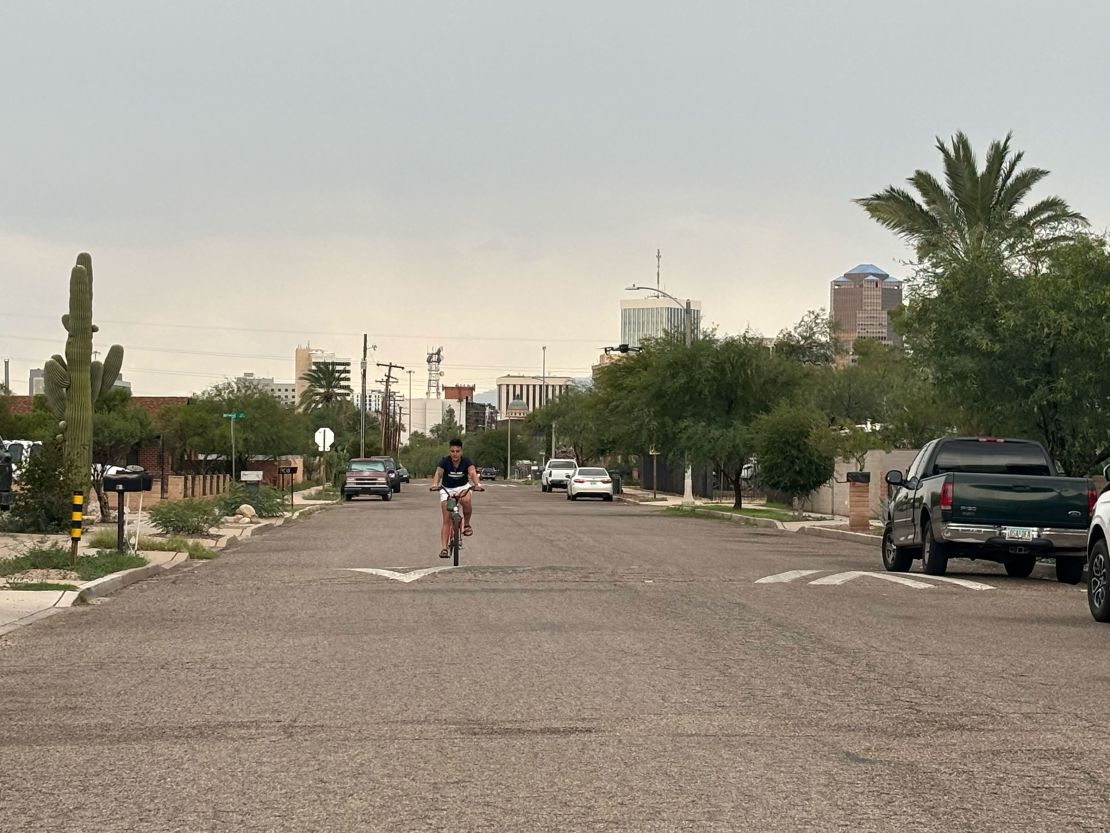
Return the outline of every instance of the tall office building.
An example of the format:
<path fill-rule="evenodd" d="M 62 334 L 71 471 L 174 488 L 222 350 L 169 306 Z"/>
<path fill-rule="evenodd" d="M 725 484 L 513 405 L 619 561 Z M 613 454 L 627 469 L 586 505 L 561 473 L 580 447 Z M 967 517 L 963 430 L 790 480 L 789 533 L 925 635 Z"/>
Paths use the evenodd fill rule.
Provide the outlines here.
<path fill-rule="evenodd" d="M 889 312 L 902 304 L 902 282 L 873 264 L 861 264 L 831 282 L 830 316 L 836 326 L 836 336 L 842 347 L 841 363 L 851 363 L 853 344 L 857 338 L 870 338 L 889 345 L 901 344 L 901 339 L 893 332 Z"/>
<path fill-rule="evenodd" d="M 661 338 L 669 332 L 683 338 L 685 330 L 685 309 L 668 298 L 657 296 L 630 300 L 624 299 L 620 300 L 621 322 L 621 334 L 620 343 L 636 349 L 641 346 L 641 341 L 648 338 Z M 700 331 L 701 309 L 701 301 L 691 301 L 691 330 L 693 338 L 697 338 Z"/>

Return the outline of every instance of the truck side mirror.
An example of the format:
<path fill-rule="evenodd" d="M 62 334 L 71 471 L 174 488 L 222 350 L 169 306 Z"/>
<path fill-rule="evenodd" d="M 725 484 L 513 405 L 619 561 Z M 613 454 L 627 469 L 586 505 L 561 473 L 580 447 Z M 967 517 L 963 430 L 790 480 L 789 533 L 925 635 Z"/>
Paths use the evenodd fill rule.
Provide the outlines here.
<path fill-rule="evenodd" d="M 885 474 L 885 482 L 892 486 L 901 486 L 904 482 L 904 478 L 902 472 L 898 470 L 891 470 Z"/>
<path fill-rule="evenodd" d="M 1107 465 L 1103 470 L 1103 475 L 1106 480 L 1110 483 L 1110 465 Z"/>

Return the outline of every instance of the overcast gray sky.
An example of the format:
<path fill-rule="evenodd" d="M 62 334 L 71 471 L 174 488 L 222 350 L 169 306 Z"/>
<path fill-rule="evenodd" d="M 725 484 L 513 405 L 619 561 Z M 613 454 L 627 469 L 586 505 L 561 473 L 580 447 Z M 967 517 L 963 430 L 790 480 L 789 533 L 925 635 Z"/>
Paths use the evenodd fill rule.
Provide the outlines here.
<path fill-rule="evenodd" d="M 539 372 L 545 343 L 548 372 L 587 375 L 602 346 L 617 342 L 623 286 L 654 281 L 658 247 L 667 291 L 702 300 L 705 321 L 730 334 L 750 327 L 772 335 L 828 301 L 828 281 L 858 263 L 871 261 L 899 276 L 906 249 L 851 202 L 925 168 L 939 170 L 935 139 L 965 129 L 980 149 L 1011 130 L 1028 163 L 1054 172 L 1036 194 L 1060 194 L 1102 231 L 1110 218 L 1107 4 L 1074 0 L 1019 4 L 981 0 L 801 2 L 412 2 L 188 2 L 6 0 L 0 10 L 0 289 L 0 357 L 10 357 L 14 392 L 26 393 L 27 370 L 62 348 L 69 268 L 81 249 L 93 253 L 98 347 L 118 341 L 126 347 L 124 374 L 139 395 L 187 394 L 246 370 L 291 380 L 294 347 L 303 342 L 357 358 L 363 331 L 379 346 L 374 359 L 407 365 L 422 390 L 426 348 L 444 346 L 446 381 L 489 387 L 503 372 Z"/>

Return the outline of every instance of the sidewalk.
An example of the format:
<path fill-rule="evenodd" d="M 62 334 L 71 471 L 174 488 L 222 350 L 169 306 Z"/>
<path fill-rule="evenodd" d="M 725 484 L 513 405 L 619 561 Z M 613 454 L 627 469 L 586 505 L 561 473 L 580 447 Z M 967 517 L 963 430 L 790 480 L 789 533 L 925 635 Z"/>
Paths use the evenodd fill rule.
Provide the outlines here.
<path fill-rule="evenodd" d="M 137 553 L 148 560 L 145 566 L 112 574 L 84 583 L 60 579 L 56 583 L 77 585 L 77 589 L 72 591 L 0 590 L 0 636 L 22 626 L 80 603 L 115 592 L 128 585 L 184 563 L 189 559 L 184 552 L 141 551 Z M 279 518 L 259 518 L 249 524 L 235 523 L 212 528 L 219 534 L 217 539 L 195 539 L 210 549 L 221 551 L 232 541 L 248 537 L 261 528 L 279 525 L 313 507 L 330 505 L 331 501 L 314 500 L 312 496 L 316 488 L 294 493 L 292 514 Z M 69 547 L 69 535 L 0 534 L 0 559 L 10 558 L 32 546 L 56 544 Z M 140 536 L 159 533 L 150 523 L 145 511 L 137 517 L 133 513 L 126 516 L 125 537 L 131 538 L 138 527 Z M 89 551 L 87 541 L 90 530 L 86 530 L 79 549 L 79 555 Z M 98 524 L 95 530 L 116 529 L 115 524 Z"/>
<path fill-rule="evenodd" d="M 782 521 L 730 513 L 702 507 L 708 504 L 719 505 L 718 503 L 701 498 L 695 498 L 692 510 L 695 514 L 743 524 L 748 524 L 798 533 L 817 535 L 821 537 L 837 538 L 877 544 L 881 538 L 881 525 L 876 521 L 871 521 L 871 531 L 866 533 L 850 531 L 848 527 L 849 519 L 845 516 L 832 516 L 808 514 L 800 521 Z M 650 509 L 659 509 L 684 506 L 682 495 L 656 493 L 654 497 L 652 491 L 633 487 L 625 487 L 617 499 L 624 502 L 643 506 Z"/>

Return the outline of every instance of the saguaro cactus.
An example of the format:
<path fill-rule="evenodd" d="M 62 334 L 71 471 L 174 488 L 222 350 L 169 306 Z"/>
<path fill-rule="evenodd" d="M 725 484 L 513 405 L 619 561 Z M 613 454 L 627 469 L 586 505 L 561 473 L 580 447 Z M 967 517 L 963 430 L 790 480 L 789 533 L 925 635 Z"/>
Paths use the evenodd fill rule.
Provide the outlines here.
<path fill-rule="evenodd" d="M 72 491 L 88 494 L 92 453 L 92 419 L 93 405 L 105 391 L 113 387 L 122 367 L 123 347 L 112 344 L 103 363 L 92 360 L 92 336 L 99 329 L 92 321 L 92 268 L 90 254 L 80 253 L 71 273 L 70 286 L 69 313 L 61 318 L 67 333 L 65 357 L 56 354 L 46 362 L 43 375 L 46 398 L 59 423 L 64 449 L 66 477 Z"/>

